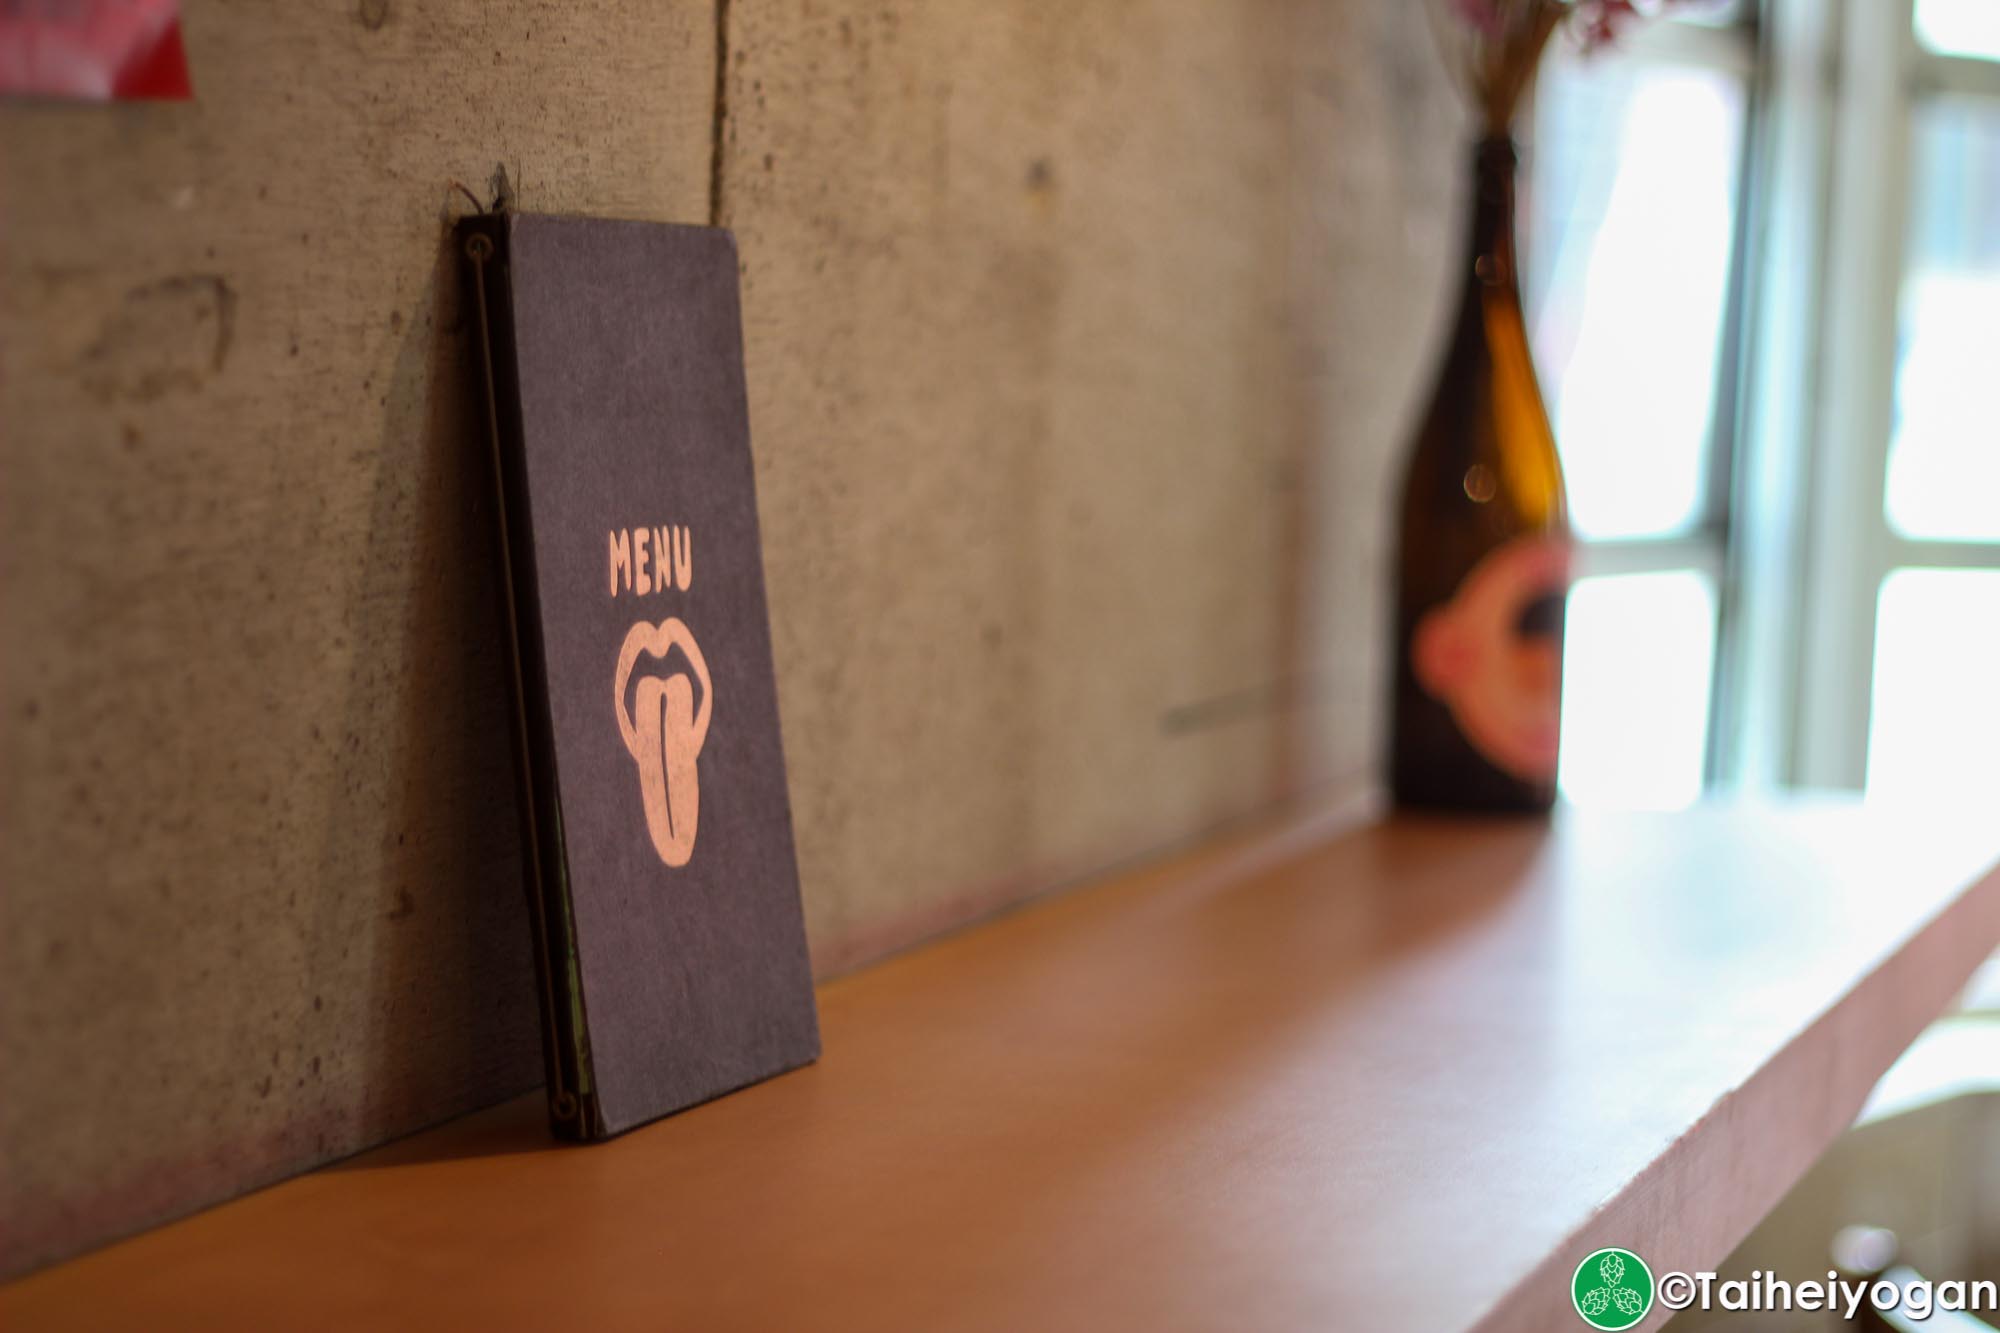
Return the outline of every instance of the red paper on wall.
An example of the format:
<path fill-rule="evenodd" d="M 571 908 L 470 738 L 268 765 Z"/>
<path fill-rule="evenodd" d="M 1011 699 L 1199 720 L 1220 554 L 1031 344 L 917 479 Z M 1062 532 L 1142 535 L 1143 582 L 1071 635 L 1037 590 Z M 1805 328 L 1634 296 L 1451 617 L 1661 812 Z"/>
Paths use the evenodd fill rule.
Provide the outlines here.
<path fill-rule="evenodd" d="M 192 95 L 179 22 L 179 0 L 0 0 L 0 96 L 61 98 L 98 101 L 119 100 L 186 99 Z"/>

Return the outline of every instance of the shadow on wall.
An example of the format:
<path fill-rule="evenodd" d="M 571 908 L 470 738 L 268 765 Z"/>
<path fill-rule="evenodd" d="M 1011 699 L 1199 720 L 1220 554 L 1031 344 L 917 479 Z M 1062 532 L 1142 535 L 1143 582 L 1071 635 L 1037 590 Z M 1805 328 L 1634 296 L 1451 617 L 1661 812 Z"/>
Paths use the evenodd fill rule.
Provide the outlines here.
<path fill-rule="evenodd" d="M 505 653 L 485 434 L 477 414 L 475 346 L 455 242 L 446 224 L 422 305 L 402 318 L 402 340 L 378 409 L 384 421 L 366 564 L 354 586 L 348 632 L 360 642 L 400 646 L 400 651 L 354 656 L 343 714 L 325 723 L 347 737 L 387 731 L 373 758 L 387 773 L 387 808 L 361 810 L 339 800 L 327 824 L 313 937 L 317 943 L 315 996 L 364 970 L 345 960 L 351 948 L 367 952 L 365 1005 L 349 1057 L 359 1070 L 335 1141 L 371 1143 L 534 1088 L 541 1078 L 511 745 L 512 687 Z M 353 844 L 341 828 L 355 819 L 380 825 L 379 860 L 356 876 Z M 346 936 L 355 880 L 380 886 L 364 931 Z M 384 699 L 395 700 L 393 714 L 375 711 Z"/>
<path fill-rule="evenodd" d="M 110 509 L 160 495 L 167 550 L 134 629 L 145 688 L 111 697 L 88 672 L 45 686 L 55 718 L 89 705 L 122 727 L 150 715 L 176 750 L 172 760 L 103 770 L 81 749 L 126 840 L 123 860 L 41 821 L 20 826 L 39 874 L 97 896 L 127 929 L 71 950 L 42 897 L 8 904 L 44 969 L 24 1028 L 7 1036 L 24 1061 L 43 1058 L 52 1013 L 116 1041 L 76 1091 L 18 1088 L 10 1125 L 41 1124 L 48 1138 L 16 1135 L 0 1165 L 0 1276 L 12 1275 L 537 1085 L 541 1076 L 510 743 L 512 709 L 493 556 L 489 476 L 449 218 L 442 218 L 430 269 L 405 307 L 386 311 L 389 354 L 372 359 L 351 325 L 286 331 L 269 282 L 234 284 L 202 275 L 149 280 L 127 295 L 83 354 L 77 382 L 48 392 L 85 441 L 106 417 L 142 416 L 146 439 L 126 426 L 126 452 L 180 470 L 102 478 Z M 243 388 L 218 378 L 235 332 L 232 376 L 287 375 L 268 400 L 284 428 L 240 418 Z M 88 625 L 61 646 L 86 658 L 98 632 Z M 317 405 L 345 397 L 345 416 L 327 419 Z M 343 378 L 357 361 L 385 370 Z M 163 857 L 183 842 L 205 853 Z"/>

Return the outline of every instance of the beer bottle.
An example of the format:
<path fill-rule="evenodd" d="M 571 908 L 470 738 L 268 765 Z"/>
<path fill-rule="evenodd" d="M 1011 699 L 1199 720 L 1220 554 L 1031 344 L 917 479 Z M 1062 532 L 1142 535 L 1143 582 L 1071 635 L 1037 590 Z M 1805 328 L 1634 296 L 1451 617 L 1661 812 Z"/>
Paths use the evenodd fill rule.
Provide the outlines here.
<path fill-rule="evenodd" d="M 1490 137 L 1475 147 L 1472 222 L 1459 307 L 1435 386 L 1411 447 L 1403 489 L 1396 559 L 1394 700 L 1389 769 L 1398 804 L 1463 810 L 1547 811 L 1554 802 L 1558 747 L 1563 616 L 1569 573 L 1569 533 L 1562 471 L 1531 358 L 1517 280 L 1514 241 L 1515 148 L 1507 137 Z"/>

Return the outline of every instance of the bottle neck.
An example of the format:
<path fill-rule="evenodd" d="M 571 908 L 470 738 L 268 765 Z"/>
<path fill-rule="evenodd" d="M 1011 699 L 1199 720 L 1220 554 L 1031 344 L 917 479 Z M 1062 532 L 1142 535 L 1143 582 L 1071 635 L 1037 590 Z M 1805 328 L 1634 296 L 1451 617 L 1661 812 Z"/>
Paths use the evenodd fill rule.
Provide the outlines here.
<path fill-rule="evenodd" d="M 1501 135 L 1480 140 L 1473 151 L 1474 176 L 1468 283 L 1471 291 L 1489 293 L 1497 291 L 1518 300 L 1515 242 L 1515 185 L 1517 157 L 1513 141 Z"/>

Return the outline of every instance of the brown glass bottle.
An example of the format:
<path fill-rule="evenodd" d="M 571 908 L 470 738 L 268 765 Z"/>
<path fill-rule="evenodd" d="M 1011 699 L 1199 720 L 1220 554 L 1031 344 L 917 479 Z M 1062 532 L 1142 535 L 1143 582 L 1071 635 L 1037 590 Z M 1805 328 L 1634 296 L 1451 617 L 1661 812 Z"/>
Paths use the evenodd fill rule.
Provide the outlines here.
<path fill-rule="evenodd" d="M 1473 218 L 1460 304 L 1434 389 L 1408 456 L 1397 543 L 1394 692 L 1390 771 L 1398 804 L 1472 810 L 1547 811 L 1554 802 L 1564 599 L 1568 582 L 1569 529 L 1561 467 L 1531 358 L 1516 276 L 1514 237 L 1515 148 L 1507 138 L 1490 138 L 1475 147 Z"/>

